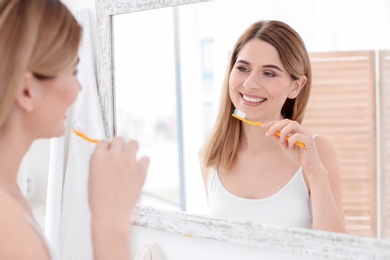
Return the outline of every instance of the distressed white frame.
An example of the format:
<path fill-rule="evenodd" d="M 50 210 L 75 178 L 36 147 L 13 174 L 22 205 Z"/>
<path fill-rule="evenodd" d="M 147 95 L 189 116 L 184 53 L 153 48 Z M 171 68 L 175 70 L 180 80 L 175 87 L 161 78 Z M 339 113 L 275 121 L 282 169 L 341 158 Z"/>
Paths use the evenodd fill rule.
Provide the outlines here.
<path fill-rule="evenodd" d="M 206 216 L 177 211 L 171 211 L 142 206 L 137 206 L 131 221 L 133 225 L 162 231 L 171 232 L 188 236 L 248 245 L 297 254 L 322 257 L 333 259 L 390 259 L 390 241 L 348 235 L 300 228 L 275 226 L 249 222 L 228 221 Z M 114 94 L 115 90 L 114 86 L 113 59 L 113 45 L 112 16 L 114 15 L 159 8 L 209 1 L 210 0 L 96 0 L 97 16 L 97 52 L 98 86 L 99 95 L 102 107 L 106 137 L 111 138 L 115 135 Z"/>

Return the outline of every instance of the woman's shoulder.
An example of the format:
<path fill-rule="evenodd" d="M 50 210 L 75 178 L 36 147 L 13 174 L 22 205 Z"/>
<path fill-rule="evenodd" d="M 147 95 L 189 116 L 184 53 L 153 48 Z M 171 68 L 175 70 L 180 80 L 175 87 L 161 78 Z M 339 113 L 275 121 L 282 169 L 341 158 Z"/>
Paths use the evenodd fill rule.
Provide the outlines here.
<path fill-rule="evenodd" d="M 0 241 L 3 241 L 0 244 L 0 258 L 5 259 L 9 254 L 13 254 L 13 250 L 17 250 L 16 246 L 18 242 L 14 235 L 19 231 L 23 231 L 20 227 L 25 225 L 22 223 L 26 221 L 23 218 L 23 212 L 15 199 L 14 199 L 8 194 L 4 190 L 0 189 L 0 208 L 2 209 L 0 212 Z M 23 237 L 23 232 L 18 234 Z M 15 255 L 12 256 L 15 257 Z"/>
<path fill-rule="evenodd" d="M 317 135 L 314 139 L 317 152 L 319 157 L 321 161 L 328 170 L 328 172 L 332 175 L 336 174 L 337 179 L 339 176 L 339 158 L 337 148 L 334 142 L 330 139 L 322 135 Z"/>
<path fill-rule="evenodd" d="M 0 208 L 4 209 L 0 211 L 0 220 L 4 218 L 12 217 L 12 219 L 17 219 L 20 214 L 21 216 L 23 212 L 18 204 L 17 200 L 13 198 L 10 194 L 4 190 L 0 188 Z M 1 220 L 0 223 L 1 226 L 3 223 Z"/>
<path fill-rule="evenodd" d="M 26 214 L 16 200 L 4 191 L 0 189 L 0 208 L 2 209 L 0 212 L 0 242 L 0 259 L 47 259 L 44 249 L 31 225 L 26 218 Z"/>
<path fill-rule="evenodd" d="M 333 141 L 331 140 L 327 137 L 319 134 L 316 134 L 312 136 L 315 143 L 317 150 L 324 150 L 329 152 L 333 151 L 334 152 L 336 151 L 336 147 Z"/>

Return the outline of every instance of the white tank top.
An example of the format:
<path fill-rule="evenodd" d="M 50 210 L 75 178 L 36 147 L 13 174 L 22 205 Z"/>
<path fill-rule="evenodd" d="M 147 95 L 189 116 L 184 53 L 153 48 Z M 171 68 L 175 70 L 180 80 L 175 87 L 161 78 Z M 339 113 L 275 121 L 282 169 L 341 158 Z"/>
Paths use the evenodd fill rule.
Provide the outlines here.
<path fill-rule="evenodd" d="M 231 220 L 256 222 L 264 224 L 272 224 L 296 227 L 308 228 L 312 228 L 312 216 L 310 204 L 310 198 L 301 167 L 295 174 L 281 189 L 271 196 L 261 199 L 250 199 L 239 197 L 229 192 L 222 184 L 216 170 L 213 171 L 207 183 L 208 195 L 208 203 L 209 213 L 213 216 Z"/>

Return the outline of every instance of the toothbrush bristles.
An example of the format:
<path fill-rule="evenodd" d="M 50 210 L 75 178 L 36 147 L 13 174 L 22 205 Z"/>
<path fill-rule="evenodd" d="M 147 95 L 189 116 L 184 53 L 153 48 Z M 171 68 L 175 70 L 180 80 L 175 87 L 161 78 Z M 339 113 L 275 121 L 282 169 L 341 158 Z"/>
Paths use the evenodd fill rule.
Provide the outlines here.
<path fill-rule="evenodd" d="M 246 117 L 246 113 L 243 112 L 237 109 L 235 109 L 234 112 L 234 114 L 242 118 L 245 118 Z"/>

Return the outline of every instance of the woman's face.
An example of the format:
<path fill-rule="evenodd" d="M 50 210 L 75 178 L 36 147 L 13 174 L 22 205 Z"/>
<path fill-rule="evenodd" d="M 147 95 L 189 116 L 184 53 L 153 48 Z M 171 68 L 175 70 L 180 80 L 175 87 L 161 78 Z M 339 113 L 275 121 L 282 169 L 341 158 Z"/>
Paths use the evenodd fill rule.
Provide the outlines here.
<path fill-rule="evenodd" d="M 271 45 L 263 41 L 256 39 L 252 39 L 244 45 L 238 55 L 237 60 L 232 69 L 229 80 L 229 92 L 232 103 L 239 110 L 245 113 L 247 119 L 264 122 L 282 119 L 281 114 L 281 109 L 284 103 L 287 98 L 295 98 L 300 89 L 297 81 L 294 81 L 283 65 L 276 49 Z M 295 91 L 298 87 L 298 92 Z"/>
<path fill-rule="evenodd" d="M 39 104 L 37 107 L 36 115 L 40 115 L 36 118 L 41 122 L 37 123 L 44 127 L 42 127 L 39 134 L 41 138 L 46 138 L 62 136 L 65 132 L 65 122 L 67 111 L 76 99 L 78 94 L 81 90 L 81 86 L 77 78 L 77 71 L 76 69 L 79 59 L 77 55 L 71 63 L 65 68 L 53 79 L 45 80 L 40 80 L 42 93 Z"/>

